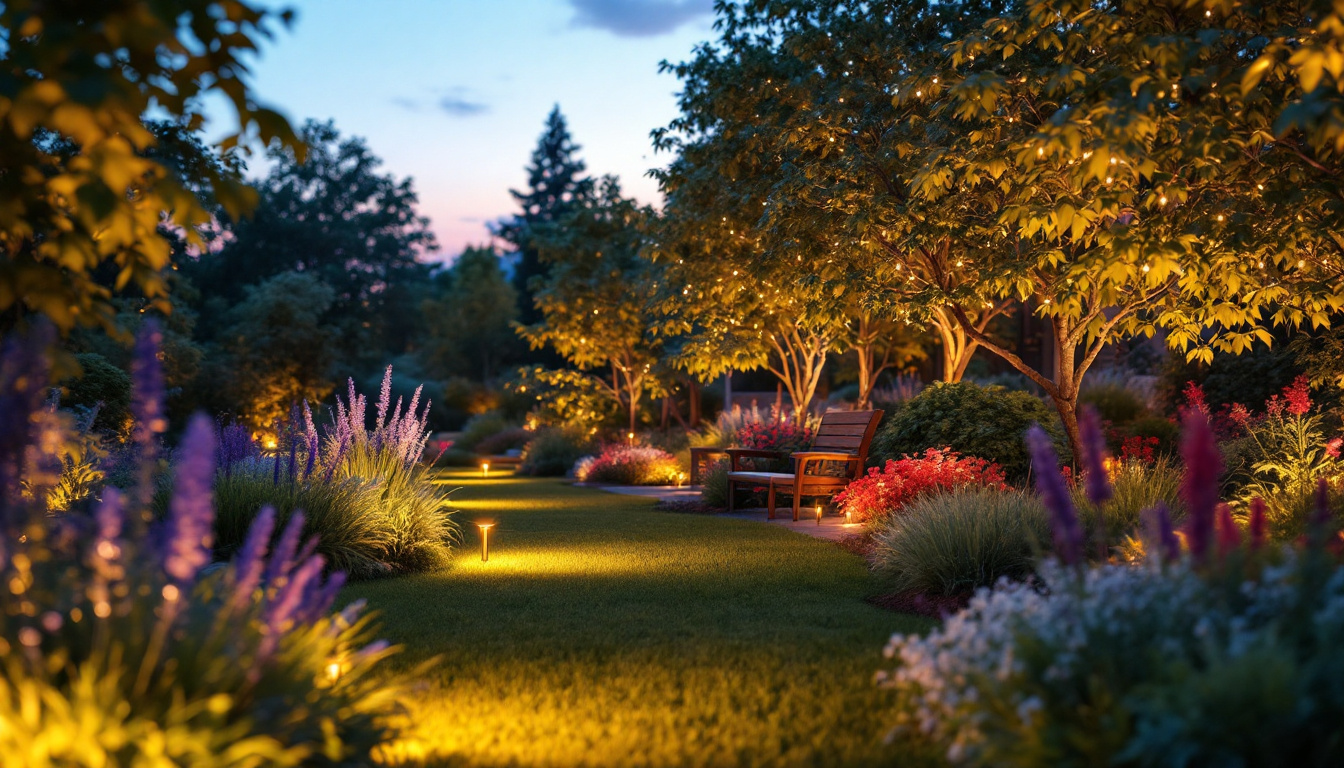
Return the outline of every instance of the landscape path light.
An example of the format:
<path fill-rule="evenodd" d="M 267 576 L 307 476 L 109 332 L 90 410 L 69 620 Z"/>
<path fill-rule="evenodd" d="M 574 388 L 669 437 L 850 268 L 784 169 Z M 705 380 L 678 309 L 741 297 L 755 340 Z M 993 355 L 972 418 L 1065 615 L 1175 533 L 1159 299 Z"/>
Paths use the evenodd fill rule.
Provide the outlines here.
<path fill-rule="evenodd" d="M 489 531 L 494 525 L 494 523 L 486 522 L 478 522 L 477 526 L 480 532 L 481 538 L 481 562 L 488 562 L 488 535 Z"/>
<path fill-rule="evenodd" d="M 489 466 L 489 462 L 482 462 L 481 466 L 482 474 L 482 478 L 488 478 Z"/>
<path fill-rule="evenodd" d="M 816 523 L 819 527 L 822 521 L 823 509 L 821 504 L 817 504 L 815 512 L 816 516 Z"/>

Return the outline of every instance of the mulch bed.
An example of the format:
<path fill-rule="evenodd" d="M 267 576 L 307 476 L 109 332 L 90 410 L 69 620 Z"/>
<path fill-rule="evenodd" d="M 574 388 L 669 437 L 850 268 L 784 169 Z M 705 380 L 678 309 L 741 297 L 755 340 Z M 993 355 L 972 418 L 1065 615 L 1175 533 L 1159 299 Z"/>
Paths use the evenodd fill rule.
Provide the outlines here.
<path fill-rule="evenodd" d="M 868 602 L 879 607 L 896 612 L 920 615 L 940 620 L 965 608 L 971 597 L 971 593 L 951 596 L 939 595 L 929 595 L 918 592 L 905 592 L 878 596 L 869 598 Z"/>

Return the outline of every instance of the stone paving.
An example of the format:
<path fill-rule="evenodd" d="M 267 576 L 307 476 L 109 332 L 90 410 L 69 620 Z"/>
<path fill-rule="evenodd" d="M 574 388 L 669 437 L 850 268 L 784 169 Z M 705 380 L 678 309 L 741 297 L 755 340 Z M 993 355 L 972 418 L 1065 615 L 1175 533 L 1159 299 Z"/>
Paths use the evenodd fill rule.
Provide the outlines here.
<path fill-rule="evenodd" d="M 823 516 L 821 524 L 817 524 L 813 507 L 803 509 L 798 522 L 792 520 L 791 506 L 776 508 L 776 519 L 769 520 L 765 508 L 740 509 L 731 514 L 722 512 L 721 516 L 754 521 L 785 527 L 793 531 L 818 538 L 834 541 L 863 530 L 859 524 L 848 525 L 843 522 L 843 518 L 833 513 Z M 665 501 L 698 501 L 700 496 L 699 487 L 651 486 L 609 486 L 593 485 L 601 490 L 613 493 L 659 499 Z"/>

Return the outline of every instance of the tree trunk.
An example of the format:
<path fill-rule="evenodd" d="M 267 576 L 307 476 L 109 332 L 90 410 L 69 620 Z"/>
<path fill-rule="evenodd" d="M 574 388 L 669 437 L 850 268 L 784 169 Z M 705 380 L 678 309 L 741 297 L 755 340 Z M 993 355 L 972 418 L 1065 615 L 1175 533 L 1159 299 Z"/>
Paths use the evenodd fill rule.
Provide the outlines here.
<path fill-rule="evenodd" d="M 689 410 L 689 428 L 693 430 L 698 429 L 700 425 L 701 415 L 701 390 L 699 384 L 692 378 L 689 382 L 688 388 Z"/>
<path fill-rule="evenodd" d="M 876 382 L 876 375 L 873 371 L 874 365 L 874 354 L 871 344 L 855 345 L 859 368 L 858 379 L 859 390 L 856 405 L 856 410 L 866 410 L 869 404 L 872 390 Z"/>

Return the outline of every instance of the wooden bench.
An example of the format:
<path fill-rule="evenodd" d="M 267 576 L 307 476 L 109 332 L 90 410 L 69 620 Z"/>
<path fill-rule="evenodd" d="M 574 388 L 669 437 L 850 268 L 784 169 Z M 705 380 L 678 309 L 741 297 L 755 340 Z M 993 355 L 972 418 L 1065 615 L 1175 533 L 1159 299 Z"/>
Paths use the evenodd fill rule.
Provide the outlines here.
<path fill-rule="evenodd" d="M 864 471 L 871 442 L 884 411 L 880 410 L 866 411 L 833 411 L 825 413 L 810 450 L 792 453 L 793 472 L 754 471 L 744 467 L 743 460 L 765 458 L 784 458 L 784 452 L 752 449 L 727 449 L 730 459 L 729 486 L 729 511 L 734 511 L 736 490 L 739 485 L 767 489 L 767 509 L 769 518 L 774 519 L 777 494 L 792 495 L 793 520 L 798 521 L 802 496 L 832 496 L 843 489 Z"/>

